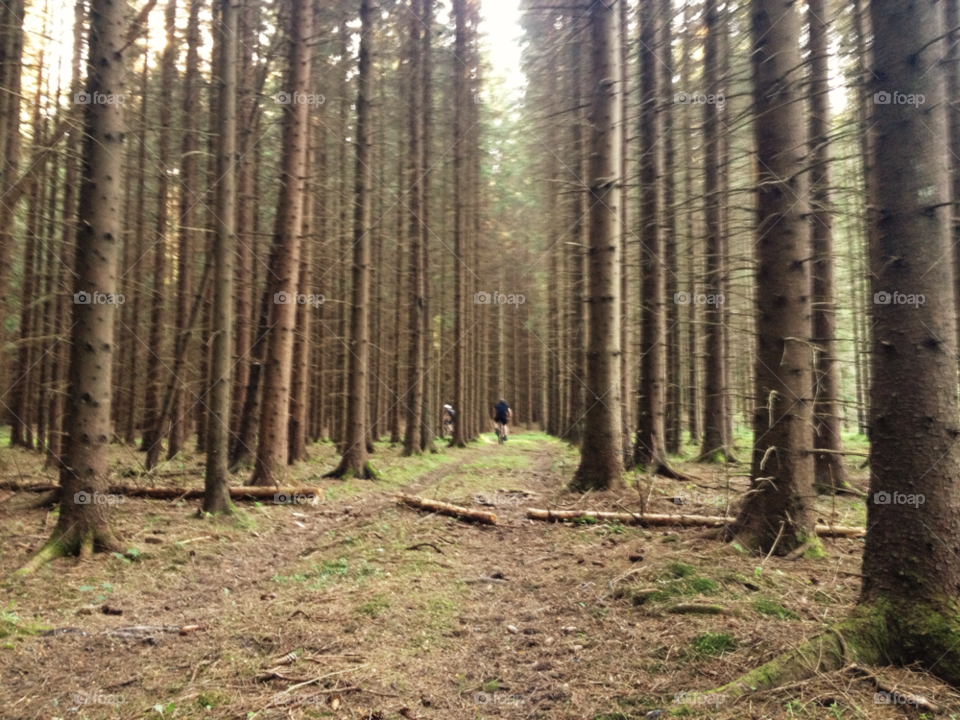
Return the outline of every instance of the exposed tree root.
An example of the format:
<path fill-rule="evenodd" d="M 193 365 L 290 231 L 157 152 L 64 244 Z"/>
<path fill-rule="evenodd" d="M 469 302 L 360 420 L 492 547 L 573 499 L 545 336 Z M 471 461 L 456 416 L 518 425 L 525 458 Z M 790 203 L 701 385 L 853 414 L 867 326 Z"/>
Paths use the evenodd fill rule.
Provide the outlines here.
<path fill-rule="evenodd" d="M 885 599 L 857 606 L 850 618 L 837 624 L 793 650 L 787 652 L 708 694 L 736 698 L 755 691 L 768 690 L 846 668 L 865 673 L 876 681 L 878 688 L 889 693 L 898 693 L 906 702 L 915 701 L 917 705 L 934 713 L 937 707 L 924 698 L 897 691 L 879 681 L 862 667 L 892 664 L 902 666 L 917 663 L 948 683 L 956 685 L 960 679 L 960 625 L 955 606 L 947 600 L 943 610 L 928 602 L 905 602 L 898 607 Z"/>
<path fill-rule="evenodd" d="M 25 576 L 31 574 L 56 558 L 76 555 L 82 559 L 86 559 L 92 556 L 94 552 L 122 552 L 123 548 L 110 531 L 98 531 L 91 526 L 82 531 L 71 531 L 63 532 L 58 524 L 51 537 L 14 575 L 19 576 Z"/>
<path fill-rule="evenodd" d="M 335 469 L 323 475 L 324 478 L 334 478 L 346 480 L 354 478 L 372 480 L 377 480 L 377 473 L 369 460 L 362 465 L 361 472 L 358 473 L 356 467 L 352 465 L 348 465 L 346 458 Z"/>

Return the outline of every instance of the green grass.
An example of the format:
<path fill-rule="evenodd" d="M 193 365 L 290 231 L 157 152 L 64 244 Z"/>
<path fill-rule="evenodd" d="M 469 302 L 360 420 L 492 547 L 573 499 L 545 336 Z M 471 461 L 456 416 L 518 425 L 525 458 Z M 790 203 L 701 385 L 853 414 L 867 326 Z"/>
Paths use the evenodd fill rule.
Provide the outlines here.
<path fill-rule="evenodd" d="M 369 601 L 360 605 L 356 609 L 358 613 L 373 618 L 377 617 L 390 607 L 389 602 L 384 594 L 378 593 Z"/>
<path fill-rule="evenodd" d="M 737 640 L 730 634 L 721 632 L 717 633 L 711 632 L 706 632 L 695 637 L 692 643 L 693 648 L 696 654 L 702 656 L 717 657 L 735 650 L 738 646 Z"/>
<path fill-rule="evenodd" d="M 776 617 L 780 620 L 800 620 L 799 616 L 794 612 L 766 598 L 759 598 L 753 602 L 753 607 L 759 614 Z"/>

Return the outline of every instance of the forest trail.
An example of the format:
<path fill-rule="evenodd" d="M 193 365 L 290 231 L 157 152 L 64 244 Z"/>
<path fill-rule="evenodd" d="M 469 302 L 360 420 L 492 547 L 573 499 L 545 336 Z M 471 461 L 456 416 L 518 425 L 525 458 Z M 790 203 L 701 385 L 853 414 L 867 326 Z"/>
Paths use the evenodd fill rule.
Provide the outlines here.
<path fill-rule="evenodd" d="M 3 621 L 0 698 L 6 718 L 47 717 L 54 701 L 62 714 L 75 707 L 86 718 L 161 717 L 194 718 L 443 718 L 512 717 L 629 719 L 669 706 L 675 694 L 709 690 L 801 638 L 856 598 L 860 543 L 830 540 L 832 570 L 824 576 L 822 564 L 773 558 L 757 573 L 756 560 L 695 530 L 648 530 L 611 524 L 546 524 L 525 519 L 525 507 L 638 507 L 636 488 L 591 494 L 584 500 L 563 490 L 577 462 L 572 448 L 541 433 L 524 433 L 499 447 L 491 434 L 463 449 L 404 459 L 396 448 L 378 446 L 379 481 L 323 481 L 322 501 L 298 506 L 240 503 L 244 511 L 232 525 L 194 517 L 196 504 L 127 498 L 123 516 L 124 544 L 140 551 L 138 560 L 58 561 L 15 589 Z M 396 504 L 397 491 L 497 513 L 496 526 L 473 524 Z M 0 516 L 3 548 L 40 540 L 52 520 L 43 509 Z M 735 613 L 727 616 L 673 615 L 664 610 L 677 601 L 718 603 Z M 713 718 L 743 718 L 742 706 L 699 706 Z M 655 502 L 671 503 L 679 485 L 658 479 Z M 21 562 L 23 546 L 0 557 L 5 575 Z M 634 606 L 633 589 L 653 587 L 661 594 Z M 315 463 L 333 462 L 332 448 L 319 447 Z M 130 626 L 155 628 L 110 635 Z M 175 628 L 193 625 L 200 627 L 182 636 Z"/>

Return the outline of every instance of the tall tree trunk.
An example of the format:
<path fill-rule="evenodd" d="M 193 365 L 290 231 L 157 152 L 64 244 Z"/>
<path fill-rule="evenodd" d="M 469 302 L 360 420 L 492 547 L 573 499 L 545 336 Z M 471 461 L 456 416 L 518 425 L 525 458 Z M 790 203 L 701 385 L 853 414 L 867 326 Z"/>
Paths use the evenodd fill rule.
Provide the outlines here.
<path fill-rule="evenodd" d="M 217 186 L 217 226 L 212 255 L 216 271 L 213 305 L 213 343 L 211 351 L 211 371 L 207 418 L 205 491 L 203 511 L 213 513 L 232 513 L 229 489 L 229 440 L 231 373 L 233 343 L 233 301 L 237 171 L 236 167 L 237 87 L 237 41 L 239 6 L 238 0 L 220 0 L 220 35 L 221 59 L 218 116 L 218 154 L 220 171 Z"/>
<path fill-rule="evenodd" d="M 147 120 L 148 98 L 148 54 L 145 49 L 141 77 L 141 97 L 138 118 L 139 136 L 137 152 L 137 187 L 135 203 L 135 219 L 134 266 L 125 270 L 125 275 L 132 272 L 130 287 L 135 288 L 125 328 L 129 334 L 127 341 L 130 345 L 128 389 L 129 396 L 128 413 L 124 423 L 124 443 L 134 444 L 143 418 L 140 400 L 141 377 L 142 373 L 140 359 L 142 343 L 139 332 L 143 303 L 143 279 L 146 249 L 145 240 L 146 229 L 145 216 L 146 190 L 146 158 L 148 131 Z M 144 46 L 149 47 L 149 35 L 145 33 Z"/>
<path fill-rule="evenodd" d="M 868 533 L 863 560 L 864 580 L 859 601 L 882 612 L 886 623 L 889 656 L 900 665 L 917 662 L 952 685 L 960 683 L 959 628 L 955 610 L 956 589 L 960 583 L 960 565 L 951 541 L 960 522 L 958 411 L 956 388 L 956 327 L 951 264 L 943 261 L 952 243 L 948 157 L 941 142 L 947 135 L 941 11 L 938 2 L 906 5 L 895 0 L 874 0 L 871 4 L 876 76 L 883 79 L 885 89 L 924 96 L 923 105 L 876 105 L 876 196 L 879 218 L 878 243 L 870 257 L 874 292 L 895 292 L 926 297 L 924 304 L 887 304 L 874 307 L 874 382 L 872 390 L 870 503 L 867 508 Z M 920 505 L 900 505 L 897 496 L 918 497 Z M 892 503 L 880 498 L 892 492 Z"/>
<path fill-rule="evenodd" d="M 59 519 L 48 542 L 30 560 L 20 572 L 30 572 L 56 555 L 73 554 L 88 555 L 95 550 L 116 551 L 119 546 L 109 527 L 108 482 L 108 447 L 111 435 L 111 375 L 114 346 L 114 303 L 74 303 L 69 392 L 66 423 L 70 434 L 60 475 L 61 494 Z M 121 104 L 91 103 L 86 106 L 85 129 L 77 243 L 75 292 L 116 294 L 117 241 L 121 238 L 123 117 Z M 124 71 L 122 51 L 125 40 L 125 1 L 91 0 L 87 90 L 91 94 L 121 94 Z"/>
<path fill-rule="evenodd" d="M 353 267 L 353 293 L 350 330 L 349 357 L 349 378 L 345 449 L 337 467 L 326 476 L 330 477 L 374 479 L 374 472 L 368 461 L 367 447 L 368 427 L 366 422 L 367 406 L 369 342 L 369 299 L 371 192 L 371 135 L 370 131 L 371 75 L 371 46 L 373 11 L 369 0 L 361 0 L 360 11 L 361 26 L 360 31 L 356 133 L 356 154 L 354 200 Z"/>
<path fill-rule="evenodd" d="M 432 377 L 433 322 L 430 303 L 431 289 L 429 242 L 431 232 L 430 225 L 431 175 L 429 171 L 432 157 L 430 151 L 433 109 L 433 99 L 431 47 L 433 16 L 433 0 L 422 0 L 423 8 L 421 107 L 423 116 L 422 173 L 421 241 L 422 245 L 424 282 L 424 331 L 422 335 L 424 362 L 421 440 L 421 450 L 436 453 L 433 406 L 436 389 Z"/>
<path fill-rule="evenodd" d="M 310 0 L 292 0 L 289 31 L 290 43 L 288 93 L 292 103 L 284 105 L 282 186 L 276 219 L 276 261 L 269 285 L 274 300 L 264 376 L 262 405 L 256 467 L 249 485 L 277 485 L 286 468 L 288 451 L 288 424 L 294 336 L 296 320 L 299 264 L 302 226 L 306 156 L 309 134 L 308 114 L 309 106 L 303 101 L 310 92 L 311 63 L 312 9 Z"/>
<path fill-rule="evenodd" d="M 659 5 L 663 0 L 642 0 L 640 7 L 641 16 L 640 53 L 640 143 L 638 148 L 641 191 L 640 199 L 641 287 L 640 300 L 642 317 L 640 350 L 642 361 L 638 413 L 638 428 L 634 453 L 634 463 L 645 467 L 648 472 L 657 473 L 666 463 L 666 449 L 664 440 L 664 390 L 666 351 L 664 304 L 664 244 L 661 224 L 662 212 L 661 178 L 662 166 L 662 146 L 660 142 L 659 89 L 661 72 L 657 55 L 662 35 Z"/>
<path fill-rule="evenodd" d="M 60 462 L 63 446 L 63 399 L 66 391 L 65 381 L 70 349 L 66 341 L 70 328 L 70 285 L 68 275 L 73 272 L 76 225 L 76 189 L 78 164 L 76 160 L 79 132 L 71 131 L 67 137 L 64 165 L 63 222 L 61 228 L 61 242 L 59 276 L 57 287 L 56 313 L 58 320 L 56 327 L 55 361 L 52 374 L 51 425 L 46 466 L 62 469 Z M 74 7 L 73 50 L 72 57 L 70 95 L 81 92 L 83 79 L 81 72 L 83 32 L 85 16 L 85 0 L 77 0 Z M 81 106 L 72 106 L 76 109 L 67 115 L 70 120 L 79 125 L 83 118 L 75 111 Z"/>
<path fill-rule="evenodd" d="M 154 255 L 152 297 L 147 369 L 145 412 L 149 424 L 145 433 L 143 447 L 147 454 L 146 466 L 148 470 L 155 467 L 159 458 L 166 422 L 161 411 L 160 391 L 165 342 L 164 321 L 166 297 L 166 268 L 170 150 L 171 110 L 173 103 L 173 82 L 176 71 L 175 64 L 178 48 L 175 37 L 176 0 L 168 0 L 165 10 L 165 28 L 166 42 L 162 57 L 161 70 L 161 92 L 159 102 L 158 175 L 156 235 L 153 246 Z"/>
<path fill-rule="evenodd" d="M 847 485 L 846 470 L 842 454 L 841 430 L 840 383 L 836 344 L 835 280 L 833 226 L 833 210 L 831 196 L 830 118 L 827 28 L 830 20 L 829 9 L 824 0 L 808 0 L 807 14 L 809 38 L 810 78 L 809 92 L 810 98 L 809 139 L 811 158 L 811 198 L 812 288 L 813 342 L 817 347 L 815 377 L 817 383 L 814 410 L 814 447 L 833 451 L 828 454 L 815 456 L 815 485 L 818 492 L 833 492 Z"/>
<path fill-rule="evenodd" d="M 755 376 L 754 443 L 750 491 L 730 532 L 746 547 L 787 554 L 806 545 L 806 554 L 823 553 L 814 531 L 811 401 L 812 385 L 810 331 L 809 223 L 807 219 L 804 147 L 805 136 L 801 105 L 802 66 L 799 45 L 801 23 L 797 6 L 777 0 L 751 0 L 758 189 L 756 261 L 757 333 Z"/>
<path fill-rule="evenodd" d="M 409 190 L 409 234 L 410 271 L 409 314 L 408 375 L 407 388 L 400 398 L 406 408 L 406 425 L 404 439 L 404 455 L 419 454 L 421 446 L 423 388 L 422 377 L 425 365 L 423 337 L 424 327 L 424 287 L 422 241 L 419 216 L 421 211 L 422 187 L 421 183 L 422 129 L 421 94 L 416 91 L 422 80 L 422 52 L 420 36 L 420 0 L 412 0 L 409 28 L 410 55 L 409 82 L 409 162 L 408 166 Z M 454 80 L 465 70 L 460 62 Z M 462 152 L 459 141 L 453 152 Z M 458 13 L 458 5 L 454 5 L 454 16 Z"/>
<path fill-rule="evenodd" d="M 702 307 L 705 325 L 704 410 L 703 438 L 700 461 L 719 462 L 728 459 L 729 438 L 727 434 L 726 381 L 723 310 L 726 255 L 723 231 L 721 197 L 721 127 L 718 105 L 704 103 L 704 183 L 707 269 L 705 295 L 708 302 Z M 705 13 L 706 34 L 704 51 L 706 94 L 716 97 L 721 93 L 722 79 L 720 70 L 721 34 L 725 27 L 720 16 L 719 0 L 706 0 Z M 695 304 L 698 292 L 687 298 Z"/>
<path fill-rule="evenodd" d="M 0 152 L 0 191 L 5 200 L 0 206 L 0 392 L 8 393 L 8 379 L 7 370 L 9 363 L 4 361 L 3 355 L 7 336 L 6 317 L 10 299 L 9 274 L 14 246 L 14 214 L 19 193 L 10 191 L 17 178 L 19 167 L 22 57 L 24 33 L 23 28 L 25 12 L 24 0 L 13 0 L 3 4 L 0 14 L 2 41 L 0 72 Z M 4 416 L 10 409 L 4 404 Z"/>
<path fill-rule="evenodd" d="M 573 479 L 573 486 L 583 490 L 607 488 L 620 481 L 623 472 L 619 386 L 619 253 L 620 233 L 619 220 L 621 124 L 619 96 L 619 49 L 618 14 L 613 0 L 599 0 L 588 9 L 591 37 L 590 156 L 588 178 L 590 192 L 588 203 L 590 207 L 587 365 L 587 407 L 580 464 Z"/>
<path fill-rule="evenodd" d="M 199 146 L 197 128 L 199 121 L 200 93 L 199 53 L 200 35 L 199 13 L 204 0 L 190 0 L 189 16 L 187 28 L 187 52 L 183 91 L 183 133 L 181 143 L 180 176 L 181 180 L 177 269 L 177 302 L 176 323 L 178 333 L 184 337 L 185 346 L 192 301 L 192 279 L 194 255 L 194 207 L 197 202 L 197 172 L 196 157 Z M 190 425 L 186 403 L 188 377 L 175 379 L 183 387 L 178 387 L 173 410 L 167 457 L 171 458 L 183 449 L 187 433 Z"/>
<path fill-rule="evenodd" d="M 242 423 L 247 389 L 250 379 L 252 336 L 257 318 L 254 302 L 254 260 L 257 242 L 256 227 L 256 195 L 254 191 L 255 177 L 258 167 L 251 151 L 258 138 L 254 133 L 255 115 L 259 118 L 255 94 L 255 69 L 253 61 L 253 47 L 259 36 L 256 26 L 259 6 L 255 0 L 244 0 L 239 20 L 240 30 L 240 69 L 238 79 L 239 112 L 238 123 L 238 141 L 241 157 L 238 177 L 237 238 L 237 260 L 235 294 L 234 348 L 235 360 L 232 372 L 233 386 L 231 393 L 231 448 L 235 447 Z"/>
<path fill-rule="evenodd" d="M 568 336 L 570 342 L 571 374 L 575 376 L 568 385 L 567 414 L 565 424 L 568 429 L 566 437 L 576 448 L 582 444 L 585 401 L 586 352 L 586 265 L 590 226 L 585 222 L 587 191 L 586 183 L 582 181 L 570 195 L 571 242 L 568 246 L 570 301 Z M 575 23 L 572 27 L 574 36 L 568 45 L 570 74 L 571 116 L 570 129 L 571 165 L 578 178 L 586 178 L 587 167 L 583 134 L 582 98 L 588 97 L 589 74 L 580 71 L 584 60 L 583 44 L 580 40 L 581 29 Z M 625 187 L 621 192 L 622 197 L 629 195 L 629 190 Z M 628 265 L 625 254 L 621 259 L 624 265 Z M 624 430 L 622 414 L 621 435 Z M 625 431 L 631 431 L 628 424 Z M 621 276 L 621 288 L 624 280 Z"/>
<path fill-rule="evenodd" d="M 662 107 L 663 183 L 663 244 L 665 264 L 665 324 L 666 360 L 665 417 L 664 421 L 665 447 L 667 452 L 679 455 L 683 451 L 682 422 L 682 378 L 680 305 L 675 301 L 679 288 L 679 280 L 674 137 L 673 79 L 674 67 L 672 46 L 673 42 L 672 22 L 674 5 L 668 0 L 661 0 L 660 5 L 662 32 L 662 44 L 660 68 L 660 95 L 663 103 Z"/>

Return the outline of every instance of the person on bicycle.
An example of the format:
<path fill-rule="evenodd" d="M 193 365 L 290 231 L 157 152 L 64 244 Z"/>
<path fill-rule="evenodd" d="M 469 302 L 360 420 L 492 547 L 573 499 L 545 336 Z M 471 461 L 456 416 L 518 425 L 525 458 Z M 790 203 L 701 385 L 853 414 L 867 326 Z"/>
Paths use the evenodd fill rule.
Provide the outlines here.
<path fill-rule="evenodd" d="M 504 440 L 508 440 L 508 423 L 512 415 L 512 410 L 509 406 L 504 398 L 500 398 L 498 403 L 494 406 L 494 419 L 498 435 L 502 435 Z"/>
<path fill-rule="evenodd" d="M 455 412 L 450 404 L 445 404 L 444 407 L 443 420 L 444 432 L 452 435 L 455 415 Z"/>

